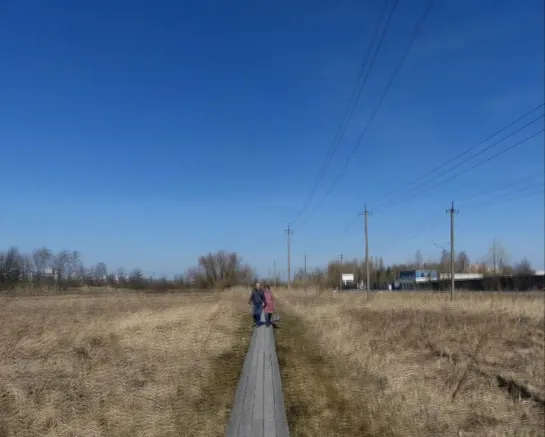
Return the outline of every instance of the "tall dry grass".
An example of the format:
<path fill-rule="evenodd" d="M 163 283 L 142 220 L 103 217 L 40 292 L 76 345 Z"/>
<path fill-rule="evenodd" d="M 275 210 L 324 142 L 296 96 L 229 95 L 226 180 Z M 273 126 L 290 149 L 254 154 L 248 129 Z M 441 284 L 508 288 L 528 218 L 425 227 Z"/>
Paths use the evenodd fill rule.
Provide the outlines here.
<path fill-rule="evenodd" d="M 281 291 L 277 292 L 283 315 L 283 328 L 277 333 L 277 345 L 291 430 L 294 437 L 315 436 L 544 436 L 545 407 L 544 294 L 457 294 L 451 303 L 446 295 L 423 293 L 372 293 L 368 302 L 364 293 L 309 293 Z"/>
<path fill-rule="evenodd" d="M 244 294 L 227 292 L 213 295 L 167 295 L 157 296 L 130 294 L 25 298 L 0 298 L 0 436 L 50 437 L 223 436 L 250 333 Z"/>

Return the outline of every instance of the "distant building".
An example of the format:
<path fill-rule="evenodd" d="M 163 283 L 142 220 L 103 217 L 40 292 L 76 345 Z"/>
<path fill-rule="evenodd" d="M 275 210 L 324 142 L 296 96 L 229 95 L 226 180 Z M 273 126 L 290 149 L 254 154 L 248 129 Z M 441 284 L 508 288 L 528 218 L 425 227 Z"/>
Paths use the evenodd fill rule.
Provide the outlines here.
<path fill-rule="evenodd" d="M 433 282 L 438 280 L 438 275 L 437 270 L 421 269 L 411 270 L 400 271 L 393 285 L 393 288 L 396 289 L 408 290 L 417 289 L 419 284 L 429 282 Z"/>
<path fill-rule="evenodd" d="M 422 285 L 441 281 L 449 281 L 451 276 L 450 273 L 439 273 L 435 270 L 431 270 L 421 269 L 419 270 L 412 270 L 400 271 L 393 285 L 393 289 L 404 290 L 413 290 L 421 288 L 426 288 Z M 478 280 L 483 278 L 483 273 L 454 273 L 454 280 L 457 281 Z"/>
<path fill-rule="evenodd" d="M 455 273 L 454 276 L 455 281 L 458 280 L 476 280 L 484 278 L 482 273 Z M 444 280 L 449 280 L 451 277 L 450 273 L 441 273 L 439 279 Z"/>

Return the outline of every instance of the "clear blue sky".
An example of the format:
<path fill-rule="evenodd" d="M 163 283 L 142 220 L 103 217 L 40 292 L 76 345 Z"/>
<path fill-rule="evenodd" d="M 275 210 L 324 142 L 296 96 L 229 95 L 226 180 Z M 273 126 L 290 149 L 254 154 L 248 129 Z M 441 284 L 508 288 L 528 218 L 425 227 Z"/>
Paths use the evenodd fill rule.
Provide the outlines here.
<path fill-rule="evenodd" d="M 0 246 L 17 245 L 23 252 L 44 245 L 54 250 L 79 249 L 89 264 L 102 260 L 111 268 L 140 266 L 147 272 L 173 274 L 193 265 L 200 254 L 221 249 L 237 251 L 264 275 L 276 260 L 279 271 L 286 270 L 285 228 L 304 202 L 334 135 L 352 89 L 382 2 L 364 1 L 162 1 L 109 1 L 9 0 L 0 4 L 0 166 L 3 182 L 0 186 Z M 382 255 L 387 262 L 410 260 L 419 248 L 426 259 L 440 253 L 431 243 L 449 244 L 448 209 L 451 199 L 461 204 L 457 222 L 457 249 L 466 250 L 474 261 L 484 256 L 493 238 L 499 238 L 514 262 L 526 255 L 538 269 L 544 265 L 544 195 L 483 208 L 463 199 L 534 174 L 539 178 L 519 185 L 522 189 L 543 186 L 544 156 L 543 134 L 464 175 L 393 207 L 376 208 L 383 196 L 477 142 L 544 101 L 543 1 L 443 0 L 436 3 L 372 125 L 338 184 L 310 222 L 306 213 L 294 226 L 293 249 L 294 269 L 302 264 L 303 253 L 308 253 L 310 267 L 320 265 L 343 252 L 347 258 L 364 256 L 362 219 L 342 233 L 366 202 L 375 213 L 369 220 L 371 255 Z M 315 207 L 336 175 L 375 106 L 426 3 L 422 0 L 400 1 L 358 107 L 336 157 L 308 211 Z M 543 119 L 504 143 L 505 147 L 543 128 Z"/>

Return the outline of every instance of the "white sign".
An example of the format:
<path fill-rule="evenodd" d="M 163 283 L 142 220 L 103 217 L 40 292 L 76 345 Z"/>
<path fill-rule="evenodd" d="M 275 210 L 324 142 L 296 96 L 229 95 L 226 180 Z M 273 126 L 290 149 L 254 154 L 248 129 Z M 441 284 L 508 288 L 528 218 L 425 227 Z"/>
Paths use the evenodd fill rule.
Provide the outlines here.
<path fill-rule="evenodd" d="M 342 274 L 341 277 L 342 281 L 345 282 L 353 282 L 354 280 L 354 274 Z"/>

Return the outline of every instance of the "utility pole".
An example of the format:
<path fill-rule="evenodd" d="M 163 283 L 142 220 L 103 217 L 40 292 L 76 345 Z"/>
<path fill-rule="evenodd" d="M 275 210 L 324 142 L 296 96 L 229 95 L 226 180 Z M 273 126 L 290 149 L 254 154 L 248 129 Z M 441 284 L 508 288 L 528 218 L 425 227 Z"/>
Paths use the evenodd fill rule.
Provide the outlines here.
<path fill-rule="evenodd" d="M 292 230 L 290 225 L 288 223 L 288 227 L 285 231 L 287 235 L 287 283 L 288 289 L 290 289 L 291 281 L 291 235 L 293 235 L 293 230 Z"/>
<path fill-rule="evenodd" d="M 304 288 L 306 294 L 307 288 L 307 255 L 305 252 L 304 257 Z"/>
<path fill-rule="evenodd" d="M 454 209 L 454 202 L 452 201 L 450 209 L 445 211 L 450 214 L 450 281 L 451 279 L 450 299 L 452 302 L 455 286 L 455 280 L 454 276 L 455 264 L 455 260 L 454 237 L 454 215 L 458 213 L 458 211 Z"/>
<path fill-rule="evenodd" d="M 277 275 L 276 268 L 276 263 L 277 262 L 273 261 L 273 268 L 275 284 L 275 290 L 277 287 L 277 277 L 278 279 Z"/>
<path fill-rule="evenodd" d="M 340 255 L 340 262 L 341 268 L 340 268 L 339 291 L 343 290 L 342 289 L 342 270 L 343 260 L 344 256 L 342 252 Z"/>
<path fill-rule="evenodd" d="M 370 284 L 370 273 L 369 258 L 368 235 L 368 216 L 372 214 L 367 208 L 364 204 L 364 211 L 360 215 L 364 216 L 365 240 L 365 258 L 366 280 L 366 295 L 367 299 L 369 298 Z"/>

